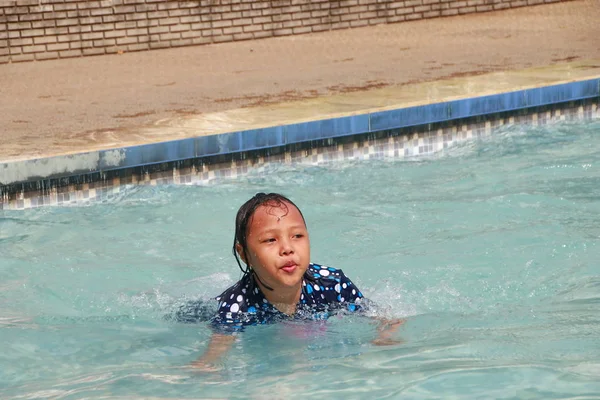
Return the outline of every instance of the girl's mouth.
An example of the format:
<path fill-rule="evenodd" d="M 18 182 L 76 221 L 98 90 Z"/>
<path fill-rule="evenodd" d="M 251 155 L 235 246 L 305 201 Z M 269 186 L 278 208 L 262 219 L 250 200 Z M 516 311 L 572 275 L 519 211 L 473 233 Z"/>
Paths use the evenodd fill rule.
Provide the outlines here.
<path fill-rule="evenodd" d="M 287 273 L 291 273 L 296 269 L 297 265 L 295 262 L 289 262 L 285 264 L 284 265 L 284 266 L 280 268 Z"/>

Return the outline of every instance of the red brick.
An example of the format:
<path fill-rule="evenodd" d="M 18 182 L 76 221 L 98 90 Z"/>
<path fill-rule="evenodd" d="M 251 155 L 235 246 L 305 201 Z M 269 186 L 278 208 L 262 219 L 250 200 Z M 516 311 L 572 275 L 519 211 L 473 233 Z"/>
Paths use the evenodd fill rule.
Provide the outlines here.
<path fill-rule="evenodd" d="M 213 42 L 217 43 L 224 42 L 229 42 L 233 41 L 233 36 L 231 35 L 220 35 L 222 36 L 217 36 L 213 38 Z"/>
<path fill-rule="evenodd" d="M 30 30 L 24 30 L 20 32 L 20 36 L 22 37 L 26 37 L 43 36 L 44 34 L 44 29 L 32 29 Z"/>
<path fill-rule="evenodd" d="M 212 24 L 209 22 L 203 22 L 201 23 L 196 23 L 191 25 L 193 31 L 194 30 L 199 30 L 212 28 L 211 27 Z"/>
<path fill-rule="evenodd" d="M 321 23 L 321 18 L 312 18 L 308 19 L 302 20 L 302 24 L 303 26 L 307 26 L 316 25 Z"/>
<path fill-rule="evenodd" d="M 102 17 L 84 17 L 86 18 L 81 18 L 79 19 L 79 23 L 84 25 L 99 24 L 103 22 L 103 21 Z"/>
<path fill-rule="evenodd" d="M 201 37 L 201 32 L 197 31 L 189 31 L 185 32 L 182 32 L 181 35 L 182 38 L 192 38 Z"/>
<path fill-rule="evenodd" d="M 331 29 L 333 30 L 342 29 L 346 29 L 351 27 L 351 23 L 349 22 L 339 22 L 331 24 Z M 360 24 L 356 26 L 365 26 L 369 23 L 365 20 L 363 21 L 351 21 L 354 22 L 360 22 Z"/>
<path fill-rule="evenodd" d="M 29 54 L 13 55 L 9 58 L 11 58 L 11 62 L 18 62 L 31 61 L 35 60 L 35 54 L 33 53 Z"/>
<path fill-rule="evenodd" d="M 311 15 L 310 12 L 302 12 L 300 13 L 295 13 L 292 15 L 292 19 L 297 20 L 301 19 L 310 18 Z"/>
<path fill-rule="evenodd" d="M 193 44 L 193 43 L 192 39 L 180 39 L 178 40 L 172 40 L 170 43 L 171 46 L 174 47 L 189 46 Z"/>
<path fill-rule="evenodd" d="M 107 15 L 102 17 L 102 22 L 107 23 L 116 22 L 120 22 L 125 21 L 125 15 L 119 14 L 117 15 Z"/>
<path fill-rule="evenodd" d="M 53 20 L 48 20 L 44 21 L 33 21 L 32 24 L 32 28 L 36 29 L 39 28 L 48 28 L 55 27 L 55 21 Z"/>
<path fill-rule="evenodd" d="M 202 17 L 194 15 L 196 16 L 191 16 L 181 17 L 180 19 L 180 23 L 190 23 L 201 22 L 201 18 Z"/>
<path fill-rule="evenodd" d="M 60 51 L 59 54 L 60 58 L 67 58 L 80 57 L 83 53 L 81 49 L 71 49 L 73 50 L 64 51 Z"/>
<path fill-rule="evenodd" d="M 56 11 L 76 10 L 78 7 L 77 8 L 77 3 L 57 3 L 53 4 L 53 10 Z"/>
<path fill-rule="evenodd" d="M 252 32 L 256 32 L 262 30 L 262 27 L 258 25 L 248 25 L 250 26 L 245 26 L 244 25 L 243 30 L 245 33 Z"/>
<path fill-rule="evenodd" d="M 34 42 L 36 44 L 41 44 L 56 43 L 57 41 L 57 37 L 55 36 L 42 36 L 40 37 L 35 37 Z"/>
<path fill-rule="evenodd" d="M 458 15 L 458 10 L 456 9 L 449 9 L 441 11 L 441 15 L 444 16 L 449 16 Z"/>
<path fill-rule="evenodd" d="M 252 39 L 255 37 L 250 33 L 241 33 L 239 34 L 234 34 L 233 36 L 235 41 L 240 41 Z"/>
<path fill-rule="evenodd" d="M 104 33 L 104 37 L 107 38 L 114 38 L 127 36 L 127 31 L 125 30 L 116 30 L 114 31 L 108 31 Z"/>
<path fill-rule="evenodd" d="M 186 16 L 190 15 L 190 10 L 186 9 L 182 9 L 178 10 L 170 10 L 168 13 L 170 18 L 171 17 L 179 17 Z"/>
<path fill-rule="evenodd" d="M 103 33 L 101 32 L 95 32 L 93 33 L 83 33 L 81 36 L 82 40 L 87 40 L 102 39 L 103 37 Z"/>
<path fill-rule="evenodd" d="M 128 21 L 124 22 L 119 22 L 114 25 L 114 29 L 118 30 L 123 29 L 130 29 L 134 28 L 139 27 L 138 23 L 135 22 L 137 21 Z"/>
<path fill-rule="evenodd" d="M 47 50 L 50 51 L 67 50 L 70 48 L 69 43 L 56 43 L 52 44 L 48 44 L 47 46 Z"/>
<path fill-rule="evenodd" d="M 64 35 L 58 36 L 58 42 L 70 42 L 77 41 L 81 40 L 81 35 L 77 34 L 71 34 L 69 35 Z"/>
<path fill-rule="evenodd" d="M 403 16 L 396 16 L 392 17 L 389 17 L 387 21 L 389 23 L 395 23 L 405 21 L 405 17 Z"/>
<path fill-rule="evenodd" d="M 412 13 L 407 15 L 406 18 L 407 21 L 414 20 L 422 19 L 422 14 L 420 13 Z"/>
<path fill-rule="evenodd" d="M 193 44 L 197 45 L 198 44 L 207 44 L 212 43 L 212 38 L 210 37 L 202 37 L 198 38 L 195 38 L 192 40 Z"/>
<path fill-rule="evenodd" d="M 59 57 L 58 52 L 45 52 L 41 53 L 37 53 L 35 56 L 36 60 L 43 60 L 56 59 Z"/>
<path fill-rule="evenodd" d="M 149 44 L 147 43 L 138 43 L 140 44 L 135 44 L 127 46 L 127 50 L 130 51 L 135 51 L 148 50 L 149 48 Z"/>
<path fill-rule="evenodd" d="M 341 21 L 346 21 L 357 20 L 359 19 L 359 15 L 357 14 L 349 14 L 347 15 L 342 15 L 341 17 Z"/>
<path fill-rule="evenodd" d="M 103 48 L 86 48 L 82 50 L 83 55 L 98 55 L 105 54 L 105 49 Z"/>
<path fill-rule="evenodd" d="M 255 39 L 259 39 L 264 38 L 273 37 L 275 31 L 272 31 L 268 30 L 270 31 L 265 31 L 255 32 L 253 35 Z"/>
<path fill-rule="evenodd" d="M 8 23 L 8 29 L 10 30 L 14 30 L 31 29 L 32 25 L 31 22 L 20 22 L 16 23 Z"/>
<path fill-rule="evenodd" d="M 11 40 L 11 46 L 17 46 L 32 45 L 33 43 L 33 39 L 31 38 L 24 38 L 22 39 L 15 39 Z"/>
<path fill-rule="evenodd" d="M 21 21 L 35 21 L 42 20 L 43 18 L 43 14 L 39 13 L 28 13 L 30 14 L 20 15 L 19 14 L 18 20 Z"/>
<path fill-rule="evenodd" d="M 179 39 L 181 38 L 181 35 L 178 33 L 163 33 L 165 34 L 160 34 L 160 39 L 161 41 L 165 41 Z"/>
<path fill-rule="evenodd" d="M 136 36 L 148 34 L 149 30 L 144 28 L 137 28 L 135 29 L 129 29 L 125 32 L 127 32 L 127 36 Z"/>
<path fill-rule="evenodd" d="M 273 34 L 276 36 L 280 36 L 291 35 L 293 32 L 291 28 L 285 28 L 283 29 L 278 29 L 273 31 Z"/>
<path fill-rule="evenodd" d="M 23 46 L 22 48 L 22 52 L 25 53 L 34 53 L 45 52 L 46 50 L 46 46 L 44 45 L 32 45 L 28 46 Z"/>
<path fill-rule="evenodd" d="M 419 6 L 414 8 L 414 12 L 418 13 L 430 11 L 431 10 L 431 6 L 427 5 L 429 6 Z"/>
<path fill-rule="evenodd" d="M 355 27 L 360 27 L 365 26 L 369 23 L 368 22 L 367 20 L 359 20 L 355 21 L 350 21 L 350 26 L 354 28 Z"/>
<path fill-rule="evenodd" d="M 311 32 L 311 28 L 307 26 L 305 26 L 301 27 L 293 28 L 293 33 L 296 34 L 302 34 Z"/>
<path fill-rule="evenodd" d="M 116 44 L 119 45 L 138 43 L 137 37 L 123 37 L 125 38 L 120 38 L 116 39 Z"/>
<path fill-rule="evenodd" d="M 169 27 L 167 26 L 161 26 L 157 27 L 152 27 L 148 28 L 148 32 L 151 34 L 154 34 L 165 33 L 169 32 Z"/>
<path fill-rule="evenodd" d="M 218 28 L 229 27 L 233 25 L 232 21 L 230 20 L 225 20 L 221 21 L 217 21 L 213 22 L 212 27 L 214 28 Z"/>

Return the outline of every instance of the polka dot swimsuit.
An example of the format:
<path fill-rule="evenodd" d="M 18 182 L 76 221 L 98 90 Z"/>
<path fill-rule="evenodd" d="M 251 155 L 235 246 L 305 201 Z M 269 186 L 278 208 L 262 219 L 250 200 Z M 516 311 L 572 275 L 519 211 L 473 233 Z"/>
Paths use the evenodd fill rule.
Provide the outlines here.
<path fill-rule="evenodd" d="M 289 316 L 276 309 L 265 297 L 251 274 L 245 275 L 241 280 L 217 297 L 219 304 L 217 315 L 212 319 L 212 326 L 218 331 L 231 332 L 241 330 L 244 326 L 263 324 L 283 319 L 327 319 L 332 312 L 344 309 L 350 311 L 360 311 L 363 295 L 359 290 L 341 270 L 314 264 L 310 264 L 303 277 L 302 284 L 302 291 L 295 315 Z"/>

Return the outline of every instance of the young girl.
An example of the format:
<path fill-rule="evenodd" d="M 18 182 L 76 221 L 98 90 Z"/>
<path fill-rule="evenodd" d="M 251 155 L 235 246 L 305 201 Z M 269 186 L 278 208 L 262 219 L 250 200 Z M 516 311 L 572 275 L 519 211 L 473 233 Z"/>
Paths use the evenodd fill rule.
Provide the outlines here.
<path fill-rule="evenodd" d="M 243 274 L 242 279 L 217 297 L 219 304 L 217 315 L 211 319 L 214 331 L 206 353 L 192 365 L 204 369 L 211 369 L 211 365 L 230 348 L 235 338 L 232 333 L 242 330 L 244 326 L 262 324 L 288 319 L 322 320 L 339 310 L 354 312 L 362 310 L 365 301 L 361 292 L 340 270 L 311 263 L 309 236 L 304 218 L 298 207 L 289 199 L 277 193 L 258 193 L 244 204 L 237 213 L 233 254 Z M 384 321 L 379 330 L 379 337 L 374 344 L 387 344 L 396 343 L 389 338 L 402 321 Z"/>

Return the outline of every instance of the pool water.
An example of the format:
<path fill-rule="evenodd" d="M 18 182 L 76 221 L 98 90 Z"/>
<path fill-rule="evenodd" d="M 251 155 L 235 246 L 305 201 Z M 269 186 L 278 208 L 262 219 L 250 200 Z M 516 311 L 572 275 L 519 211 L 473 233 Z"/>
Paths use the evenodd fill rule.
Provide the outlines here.
<path fill-rule="evenodd" d="M 0 211 L 0 399 L 237 398 L 267 399 L 303 396 L 314 398 L 590 398 L 600 392 L 600 121 L 533 127 L 511 126 L 488 138 L 461 144 L 433 156 L 403 160 L 347 161 L 317 166 L 270 165 L 267 174 L 257 174 L 208 186 L 129 187 L 111 201 L 74 207 L 51 207 L 20 211 Z M 371 319 L 359 316 L 333 317 L 325 323 L 287 323 L 249 328 L 241 334 L 216 373 L 202 373 L 185 368 L 205 350 L 211 332 L 205 324 L 177 324 L 163 318 L 185 300 L 213 298 L 241 276 L 231 252 L 236 209 L 257 191 L 276 191 L 288 195 L 303 209 L 311 236 L 313 261 L 343 269 L 365 295 L 379 304 L 381 316 L 407 318 L 396 336 L 400 344 L 385 347 L 372 345 L 377 326 Z"/>

